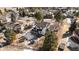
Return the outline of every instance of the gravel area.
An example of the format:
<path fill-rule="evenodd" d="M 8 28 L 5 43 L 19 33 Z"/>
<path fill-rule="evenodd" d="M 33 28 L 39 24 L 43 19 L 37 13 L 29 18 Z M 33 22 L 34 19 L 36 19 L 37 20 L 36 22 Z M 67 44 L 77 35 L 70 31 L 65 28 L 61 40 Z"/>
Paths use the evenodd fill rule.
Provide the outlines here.
<path fill-rule="evenodd" d="M 23 43 L 15 44 L 13 44 L 0 48 L 0 51 L 23 51 L 25 47 L 24 42 Z"/>

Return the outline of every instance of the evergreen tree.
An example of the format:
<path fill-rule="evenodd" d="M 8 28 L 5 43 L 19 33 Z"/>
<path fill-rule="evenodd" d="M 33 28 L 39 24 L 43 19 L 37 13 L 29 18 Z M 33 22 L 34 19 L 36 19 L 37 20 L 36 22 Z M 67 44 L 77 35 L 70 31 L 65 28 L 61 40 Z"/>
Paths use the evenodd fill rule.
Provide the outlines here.
<path fill-rule="evenodd" d="M 36 12 L 35 14 L 35 18 L 39 21 L 41 21 L 43 18 L 43 16 L 41 12 Z"/>
<path fill-rule="evenodd" d="M 7 39 L 12 41 L 16 39 L 16 33 L 11 29 L 6 29 L 6 32 L 4 34 Z"/>
<path fill-rule="evenodd" d="M 7 12 L 7 10 L 8 9 L 4 8 L 4 12 Z"/>
<path fill-rule="evenodd" d="M 74 15 L 74 16 L 79 17 L 79 12 L 75 12 Z"/>
<path fill-rule="evenodd" d="M 3 14 L 1 10 L 0 11 L 1 16 Z"/>
<path fill-rule="evenodd" d="M 12 12 L 11 17 L 11 21 L 14 22 L 15 22 L 16 18 L 16 17 Z"/>
<path fill-rule="evenodd" d="M 26 15 L 24 9 L 20 8 L 19 9 L 19 16 L 21 17 L 25 17 Z"/>
<path fill-rule="evenodd" d="M 59 22 L 63 20 L 64 18 L 65 20 L 65 16 L 63 14 L 62 16 L 62 11 L 60 10 L 54 13 L 54 18 L 57 19 L 55 20 Z"/>
<path fill-rule="evenodd" d="M 52 51 L 56 49 L 57 45 L 57 38 L 55 33 L 50 31 L 48 31 L 45 36 L 44 44 L 43 45 L 42 50 L 45 51 Z"/>

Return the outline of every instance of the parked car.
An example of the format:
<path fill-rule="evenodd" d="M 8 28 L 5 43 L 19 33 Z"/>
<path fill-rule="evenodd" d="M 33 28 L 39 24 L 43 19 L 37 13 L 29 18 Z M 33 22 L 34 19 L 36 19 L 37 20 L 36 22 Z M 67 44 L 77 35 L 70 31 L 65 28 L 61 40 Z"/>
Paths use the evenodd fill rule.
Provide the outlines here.
<path fill-rule="evenodd" d="M 0 48 L 2 48 L 3 47 L 11 44 L 11 40 L 7 39 L 3 39 L 7 42 L 0 42 Z"/>
<path fill-rule="evenodd" d="M 65 44 L 63 43 L 61 43 L 58 48 L 59 51 L 63 51 L 65 47 Z"/>

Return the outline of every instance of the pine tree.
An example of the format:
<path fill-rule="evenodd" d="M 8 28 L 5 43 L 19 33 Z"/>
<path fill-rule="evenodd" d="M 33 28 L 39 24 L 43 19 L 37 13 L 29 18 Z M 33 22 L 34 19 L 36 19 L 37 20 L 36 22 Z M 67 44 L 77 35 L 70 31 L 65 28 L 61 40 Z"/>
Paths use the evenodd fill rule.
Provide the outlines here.
<path fill-rule="evenodd" d="M 55 20 L 59 22 L 63 20 L 64 18 L 65 20 L 65 16 L 63 14 L 62 16 L 62 11 L 60 10 L 54 13 L 54 18 L 57 19 Z"/>
<path fill-rule="evenodd" d="M 6 32 L 4 34 L 7 39 L 12 41 L 16 39 L 16 33 L 11 29 L 6 29 Z"/>
<path fill-rule="evenodd" d="M 56 49 L 57 45 L 57 38 L 54 32 L 48 31 L 45 36 L 44 44 L 43 45 L 42 50 L 45 51 L 52 51 Z"/>
<path fill-rule="evenodd" d="M 36 12 L 35 14 L 35 18 L 39 21 L 41 21 L 43 18 L 43 16 L 41 12 Z"/>

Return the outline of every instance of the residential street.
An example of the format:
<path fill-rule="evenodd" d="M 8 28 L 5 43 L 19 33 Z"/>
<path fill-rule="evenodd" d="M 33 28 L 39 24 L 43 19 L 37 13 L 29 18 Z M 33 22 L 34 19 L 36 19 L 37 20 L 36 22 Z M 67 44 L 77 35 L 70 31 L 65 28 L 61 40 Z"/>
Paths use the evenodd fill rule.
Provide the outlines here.
<path fill-rule="evenodd" d="M 66 38 L 63 38 L 63 34 L 67 32 L 65 31 L 68 31 L 69 25 L 67 22 L 67 20 L 65 19 L 62 24 L 60 30 L 59 30 L 57 35 L 58 37 L 58 48 L 61 42 L 66 44 Z M 63 50 L 67 51 L 69 50 L 65 47 L 65 49 Z"/>

